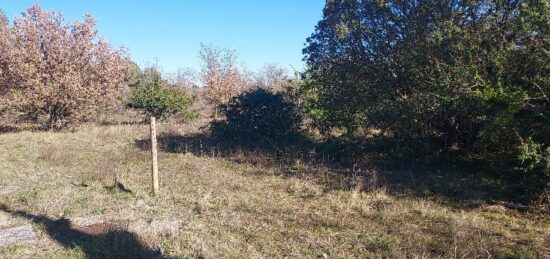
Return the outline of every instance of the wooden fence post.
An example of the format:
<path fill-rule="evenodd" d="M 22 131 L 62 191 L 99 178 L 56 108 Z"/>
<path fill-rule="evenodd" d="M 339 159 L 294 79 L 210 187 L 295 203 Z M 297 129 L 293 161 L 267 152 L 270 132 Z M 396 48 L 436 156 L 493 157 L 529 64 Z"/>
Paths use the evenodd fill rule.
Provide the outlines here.
<path fill-rule="evenodd" d="M 156 119 L 153 115 L 150 118 L 151 147 L 152 161 L 152 180 L 153 196 L 157 196 L 159 192 L 159 181 L 157 157 L 157 148 L 156 127 Z"/>

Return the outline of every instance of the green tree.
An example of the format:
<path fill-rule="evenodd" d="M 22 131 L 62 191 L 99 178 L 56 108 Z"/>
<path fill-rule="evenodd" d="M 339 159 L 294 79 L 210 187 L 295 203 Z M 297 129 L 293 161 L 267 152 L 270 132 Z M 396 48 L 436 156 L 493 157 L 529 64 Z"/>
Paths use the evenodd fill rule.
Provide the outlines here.
<path fill-rule="evenodd" d="M 196 96 L 190 96 L 182 89 L 170 86 L 161 76 L 161 74 L 155 69 L 151 68 L 147 68 L 133 86 L 130 95 L 128 107 L 140 110 L 151 116 L 158 118 L 165 118 L 171 115 L 178 114 L 185 119 L 190 119 L 195 116 L 190 107 L 195 100 Z"/>
<path fill-rule="evenodd" d="M 480 160 L 490 167 L 502 171 L 523 171 L 530 176 L 517 179 L 535 179 L 535 184 L 544 189 L 550 176 L 548 168 L 539 164 L 548 162 L 547 148 L 550 143 L 550 103 L 548 97 L 550 90 L 550 1 L 544 0 L 415 1 L 397 0 L 328 0 L 322 17 L 303 52 L 309 68 L 306 75 L 310 80 L 304 90 L 309 96 L 309 105 L 322 125 L 344 127 L 350 132 L 360 127 L 374 127 L 382 130 L 383 136 L 390 136 L 396 144 L 390 153 L 405 158 L 420 160 L 450 159 L 456 157 Z"/>

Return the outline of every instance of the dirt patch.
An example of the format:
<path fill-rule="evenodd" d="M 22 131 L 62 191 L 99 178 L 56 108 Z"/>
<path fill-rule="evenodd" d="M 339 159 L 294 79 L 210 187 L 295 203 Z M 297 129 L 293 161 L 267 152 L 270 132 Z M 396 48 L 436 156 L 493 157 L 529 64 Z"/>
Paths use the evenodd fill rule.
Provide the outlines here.
<path fill-rule="evenodd" d="M 76 227 L 75 229 L 78 231 L 82 232 L 83 234 L 94 235 L 106 234 L 106 233 L 122 231 L 124 230 L 123 228 L 117 225 L 108 223 L 96 223 L 98 224 L 94 224 L 82 227 Z"/>

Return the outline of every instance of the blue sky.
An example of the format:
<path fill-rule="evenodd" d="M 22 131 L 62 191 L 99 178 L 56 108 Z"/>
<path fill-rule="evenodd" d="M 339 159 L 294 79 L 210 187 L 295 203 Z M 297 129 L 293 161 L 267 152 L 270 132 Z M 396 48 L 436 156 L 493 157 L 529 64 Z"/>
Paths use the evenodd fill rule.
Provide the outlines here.
<path fill-rule="evenodd" d="M 301 52 L 307 37 L 314 31 L 314 27 L 321 18 L 325 0 L 232 0 L 132 1 L 97 0 L 91 1 L 60 0 L 56 1 L 24 0 L 0 0 L 0 7 L 11 19 L 35 3 L 39 3 L 45 9 L 63 12 L 66 21 L 80 20 L 84 14 L 89 13 L 95 17 L 100 35 L 108 40 L 115 46 L 123 45 L 129 49 L 133 60 L 142 66 L 153 63 L 156 58 L 165 72 L 172 72 L 181 67 L 199 68 L 198 52 L 201 42 L 221 47 L 236 49 L 242 62 L 250 69 L 256 69 L 267 63 L 275 63 L 288 68 L 302 69 L 303 65 Z"/>

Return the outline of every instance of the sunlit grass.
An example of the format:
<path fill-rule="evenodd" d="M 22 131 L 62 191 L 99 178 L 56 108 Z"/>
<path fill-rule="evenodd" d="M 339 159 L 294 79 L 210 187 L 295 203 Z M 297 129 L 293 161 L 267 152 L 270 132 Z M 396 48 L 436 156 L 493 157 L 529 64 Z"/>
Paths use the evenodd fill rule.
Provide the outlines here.
<path fill-rule="evenodd" d="M 54 219 L 65 217 L 82 226 L 100 222 L 113 222 L 140 236 L 149 247 L 161 249 L 166 256 L 219 258 L 224 257 L 415 257 L 548 257 L 549 219 L 544 215 L 515 212 L 500 206 L 481 205 L 471 210 L 433 199 L 391 193 L 383 187 L 365 188 L 360 181 L 343 184 L 338 188 L 329 188 L 310 176 L 317 176 L 325 181 L 332 179 L 329 169 L 308 165 L 288 165 L 294 168 L 283 174 L 281 167 L 258 163 L 252 164 L 209 155 L 199 156 L 189 153 L 159 153 L 161 196 L 150 197 L 149 152 L 136 146 L 136 140 L 148 138 L 147 125 L 105 126 L 88 125 L 71 132 L 30 132 L 8 133 L 0 135 L 0 184 L 2 188 L 0 202 L 12 207 L 45 215 Z M 44 254 L 51 258 L 83 258 L 86 253 L 77 248 L 67 249 L 58 245 L 45 233 L 41 232 L 42 242 L 30 245 L 19 245 L 0 249 L 0 258 L 39 257 Z M 196 126 L 160 125 L 162 131 L 184 134 L 196 131 Z M 112 187 L 118 182 L 122 183 L 131 193 Z M 298 174 L 307 172 L 310 178 L 293 177 L 292 172 Z M 12 224 L 23 224 L 26 220 L 13 218 Z M 1 212 L 7 218 L 12 217 Z"/>

